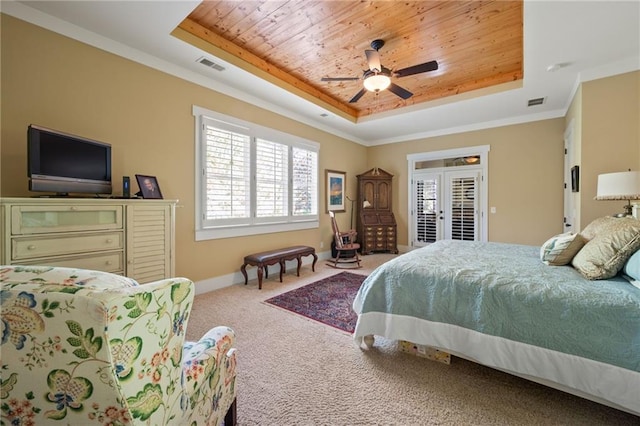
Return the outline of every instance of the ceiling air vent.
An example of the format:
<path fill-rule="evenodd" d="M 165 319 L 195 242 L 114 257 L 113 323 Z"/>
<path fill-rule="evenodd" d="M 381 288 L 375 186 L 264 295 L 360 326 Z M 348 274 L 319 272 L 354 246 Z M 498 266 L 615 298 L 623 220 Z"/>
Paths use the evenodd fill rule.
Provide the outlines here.
<path fill-rule="evenodd" d="M 545 99 L 544 97 L 540 97 L 542 98 L 538 98 L 530 99 L 528 102 L 528 107 L 540 105 L 544 103 Z"/>
<path fill-rule="evenodd" d="M 217 71 L 222 71 L 226 68 L 210 60 L 205 57 L 201 57 L 196 60 L 196 61 L 206 66 L 214 69 Z"/>

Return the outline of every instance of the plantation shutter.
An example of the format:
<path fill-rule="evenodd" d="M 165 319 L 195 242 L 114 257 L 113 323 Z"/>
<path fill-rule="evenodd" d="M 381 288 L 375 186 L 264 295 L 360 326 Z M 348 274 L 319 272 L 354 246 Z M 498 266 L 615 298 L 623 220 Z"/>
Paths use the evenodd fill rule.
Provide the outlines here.
<path fill-rule="evenodd" d="M 256 145 L 256 218 L 263 218 L 267 217 L 271 218 L 286 217 L 288 213 L 288 155 L 289 147 L 286 145 L 272 142 L 257 138 Z"/>
<path fill-rule="evenodd" d="M 449 182 L 450 212 L 448 224 L 449 232 L 448 238 L 456 240 L 465 240 L 472 241 L 477 240 L 477 208 L 476 203 L 477 195 L 477 179 L 473 176 L 467 176 L 455 177 L 451 176 Z"/>
<path fill-rule="evenodd" d="M 317 168 L 318 160 L 318 156 L 317 152 L 293 146 L 292 151 L 293 163 L 292 161 L 293 172 L 292 199 L 293 203 L 292 210 L 292 216 L 297 217 L 317 215 L 318 211 L 318 195 L 317 191 L 318 185 L 318 172 Z"/>
<path fill-rule="evenodd" d="M 416 200 L 415 213 L 415 224 L 416 228 L 415 237 L 415 241 L 416 245 L 423 245 L 427 243 L 432 243 L 440 239 L 440 196 L 440 175 L 436 174 L 422 177 L 415 178 L 415 190 L 414 199 Z"/>
<path fill-rule="evenodd" d="M 204 188 L 206 204 L 203 225 L 229 225 L 247 223 L 250 216 L 250 135 L 230 130 L 225 123 L 210 119 L 203 119 L 203 133 L 205 140 L 205 164 L 204 168 L 205 180 Z"/>

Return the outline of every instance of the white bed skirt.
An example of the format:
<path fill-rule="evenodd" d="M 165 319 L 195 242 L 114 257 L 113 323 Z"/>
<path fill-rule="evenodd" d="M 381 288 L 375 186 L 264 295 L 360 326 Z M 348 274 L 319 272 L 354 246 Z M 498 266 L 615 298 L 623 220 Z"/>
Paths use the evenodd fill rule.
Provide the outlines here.
<path fill-rule="evenodd" d="M 624 411 L 640 416 L 640 373 L 589 359 L 485 334 L 472 330 L 450 324 L 433 322 L 412 317 L 373 312 L 359 315 L 353 337 L 361 344 L 362 339 L 368 335 L 380 336 L 393 340 L 406 340 L 416 344 L 428 345 L 466 359 L 494 368 Z"/>

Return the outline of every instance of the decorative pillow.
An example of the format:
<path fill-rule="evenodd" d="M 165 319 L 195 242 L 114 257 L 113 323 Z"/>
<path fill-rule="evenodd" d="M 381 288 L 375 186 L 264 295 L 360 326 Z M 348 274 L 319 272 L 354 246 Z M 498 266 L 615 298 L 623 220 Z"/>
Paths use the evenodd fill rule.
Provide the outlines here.
<path fill-rule="evenodd" d="M 640 220 L 631 217 L 617 218 L 612 219 L 598 222 L 604 222 L 592 239 L 588 241 L 572 260 L 572 264 L 585 278 L 593 280 L 610 278 L 616 275 L 623 267 L 627 261 L 640 247 Z"/>
<path fill-rule="evenodd" d="M 623 275 L 630 283 L 636 287 L 640 288 L 640 251 L 637 251 L 628 259 L 623 268 Z"/>
<path fill-rule="evenodd" d="M 552 237 L 541 246 L 540 253 L 540 258 L 544 263 L 549 265 L 560 266 L 569 264 L 573 258 L 579 251 L 584 246 L 585 242 L 583 238 L 580 234 L 564 233 Z"/>
<path fill-rule="evenodd" d="M 585 227 L 580 233 L 580 234 L 586 242 L 591 240 L 598 234 L 602 232 L 606 232 L 607 228 L 614 226 L 615 227 L 621 218 L 617 218 L 612 216 L 605 216 L 594 220 Z"/>

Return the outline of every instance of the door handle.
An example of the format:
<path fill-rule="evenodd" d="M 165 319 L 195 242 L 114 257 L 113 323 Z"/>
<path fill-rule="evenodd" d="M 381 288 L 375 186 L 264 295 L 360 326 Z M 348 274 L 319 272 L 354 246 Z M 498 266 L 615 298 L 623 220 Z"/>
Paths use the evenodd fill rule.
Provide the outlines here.
<path fill-rule="evenodd" d="M 571 227 L 572 225 L 568 223 L 565 223 L 565 227 Z"/>

